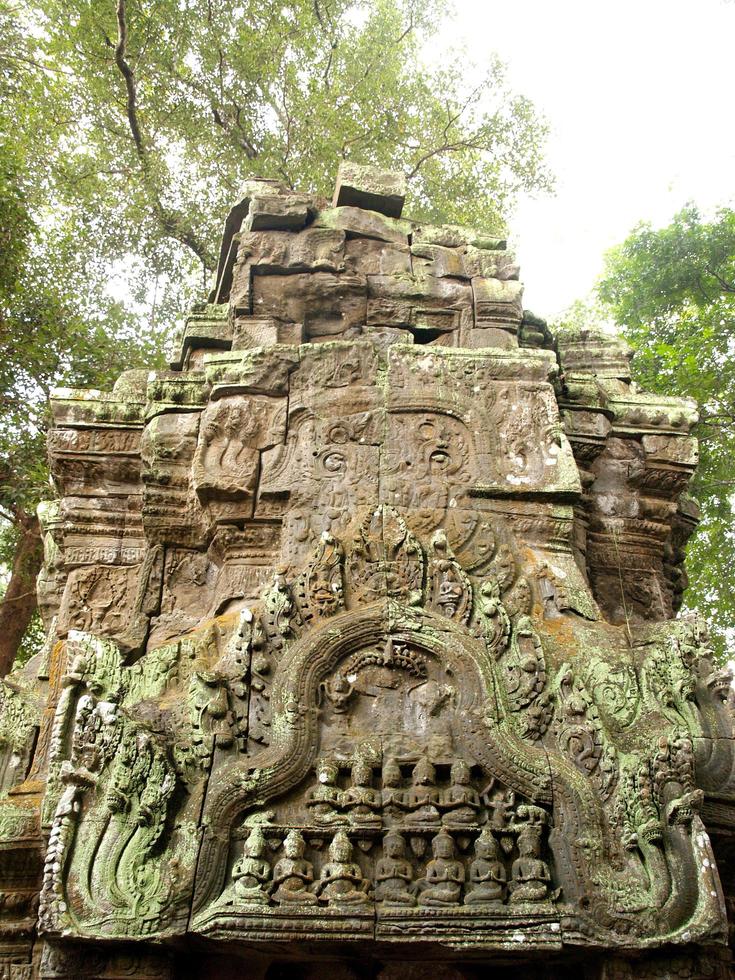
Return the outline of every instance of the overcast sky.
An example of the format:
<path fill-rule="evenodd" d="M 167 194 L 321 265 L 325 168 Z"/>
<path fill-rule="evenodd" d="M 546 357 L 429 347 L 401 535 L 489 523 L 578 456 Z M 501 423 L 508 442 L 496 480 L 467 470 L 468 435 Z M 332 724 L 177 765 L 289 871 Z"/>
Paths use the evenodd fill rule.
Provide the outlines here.
<path fill-rule="evenodd" d="M 456 0 L 457 13 L 451 27 L 452 41 L 465 44 L 472 59 L 480 64 L 487 52 L 494 51 L 506 62 L 513 88 L 532 99 L 552 127 L 547 158 L 558 180 L 554 198 L 523 199 L 511 225 L 526 287 L 524 306 L 550 317 L 590 290 L 600 271 L 604 250 L 622 240 L 637 222 L 644 219 L 664 225 L 688 199 L 707 209 L 731 202 L 735 191 L 735 126 L 732 119 L 735 54 L 735 1 L 727 0 Z"/>

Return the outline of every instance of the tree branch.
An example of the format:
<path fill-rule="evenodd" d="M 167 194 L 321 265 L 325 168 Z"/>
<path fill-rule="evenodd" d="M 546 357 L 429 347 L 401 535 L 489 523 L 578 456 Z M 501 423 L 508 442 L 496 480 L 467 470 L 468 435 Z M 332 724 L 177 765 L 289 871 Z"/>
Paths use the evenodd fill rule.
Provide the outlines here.
<path fill-rule="evenodd" d="M 125 0 L 118 0 L 116 9 L 118 30 L 118 38 L 114 50 L 115 62 L 125 82 L 126 92 L 126 113 L 131 134 L 140 160 L 144 168 L 148 170 L 148 160 L 138 117 L 137 106 L 137 94 L 134 74 L 125 58 L 127 39 L 126 9 Z"/>
<path fill-rule="evenodd" d="M 152 170 L 149 151 L 144 138 L 139 116 L 135 75 L 126 58 L 128 31 L 126 16 L 126 0 L 117 0 L 116 10 L 118 31 L 114 52 L 115 63 L 124 80 L 126 93 L 126 106 L 125 111 L 129 129 L 141 168 L 144 183 L 153 209 L 164 233 L 188 248 L 196 255 L 206 270 L 211 270 L 214 266 L 214 259 L 205 243 L 201 241 L 191 228 L 187 227 L 181 216 L 174 211 L 163 206 Z"/>
<path fill-rule="evenodd" d="M 723 291 L 729 293 L 735 293 L 735 285 L 725 279 L 711 268 L 707 267 L 706 269 L 707 273 L 713 277 L 718 283 Z"/>

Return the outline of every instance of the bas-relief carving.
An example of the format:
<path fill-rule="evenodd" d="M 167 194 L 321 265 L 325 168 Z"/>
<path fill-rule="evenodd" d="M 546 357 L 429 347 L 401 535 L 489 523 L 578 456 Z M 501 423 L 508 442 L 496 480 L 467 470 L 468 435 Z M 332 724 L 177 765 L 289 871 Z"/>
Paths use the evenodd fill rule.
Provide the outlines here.
<path fill-rule="evenodd" d="M 47 938 L 41 975 L 67 976 L 62 950 L 100 940 L 138 944 L 145 952 L 162 940 L 275 947 L 280 944 L 401 943 L 424 958 L 426 944 L 524 963 L 535 952 L 585 948 L 628 955 L 674 943 L 721 944 L 727 927 L 716 859 L 705 828 L 711 799 L 727 814 L 735 785 L 730 677 L 713 664 L 702 622 L 670 618 L 681 596 L 683 541 L 693 525 L 676 502 L 696 463 L 692 406 L 632 391 L 625 352 L 607 338 L 560 332 L 552 353 L 547 332 L 523 330 L 517 269 L 502 243 L 465 228 L 428 228 L 395 218 L 395 184 L 383 215 L 379 176 L 364 190 L 349 176 L 349 197 L 330 210 L 275 183 L 249 190 L 236 215 L 248 219 L 237 243 L 228 223 L 216 301 L 192 321 L 178 370 L 128 378 L 111 396 L 65 393 L 56 400 L 49 450 L 62 501 L 44 510 L 43 612 L 50 632 L 46 654 L 17 687 L 6 686 L 0 746 L 0 889 L 5 842 L 32 842 L 43 862 L 38 923 Z M 111 957 L 101 952 L 99 976 L 118 976 Z"/>

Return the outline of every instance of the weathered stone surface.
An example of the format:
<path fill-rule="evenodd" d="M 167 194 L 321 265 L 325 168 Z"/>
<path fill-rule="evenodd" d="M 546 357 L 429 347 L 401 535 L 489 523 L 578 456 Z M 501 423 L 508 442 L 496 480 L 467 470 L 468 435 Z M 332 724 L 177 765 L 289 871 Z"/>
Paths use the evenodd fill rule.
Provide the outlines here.
<path fill-rule="evenodd" d="M 259 316 L 270 316 L 283 321 L 302 324 L 305 340 L 317 341 L 327 337 L 350 336 L 358 335 L 366 321 L 367 283 L 364 277 L 346 274 L 339 276 L 323 272 L 316 272 L 312 274 L 297 274 L 286 277 L 260 276 L 255 278 L 253 284 L 253 310 Z"/>
<path fill-rule="evenodd" d="M 200 366 L 203 351 L 213 349 L 229 349 L 232 339 L 232 332 L 227 304 L 218 305 L 207 304 L 201 311 L 190 315 L 185 322 L 179 358 L 170 366 L 175 370 L 180 370 L 185 366 L 191 369 Z"/>
<path fill-rule="evenodd" d="M 519 282 L 489 278 L 476 277 L 472 279 L 472 288 L 475 312 L 475 324 L 480 327 L 491 327 L 496 326 L 517 332 L 523 317 L 522 302 L 523 287 Z"/>
<path fill-rule="evenodd" d="M 277 230 L 281 229 L 298 230 L 304 227 L 308 219 L 310 208 L 316 211 L 315 202 L 307 196 L 294 194 L 264 195 L 259 194 L 253 197 L 250 202 L 248 213 L 243 223 L 242 227 L 245 232 L 256 232 L 264 230 Z"/>
<path fill-rule="evenodd" d="M 299 346 L 303 341 L 303 324 L 280 321 L 272 317 L 241 316 L 235 318 L 232 330 L 233 337 L 231 347 L 232 351 L 247 350 L 258 347 L 270 347 L 278 344 L 293 345 Z"/>
<path fill-rule="evenodd" d="M 373 239 L 365 238 L 354 238 L 347 240 L 345 248 L 346 261 L 351 272 L 369 276 L 377 275 L 390 276 L 410 276 L 412 272 L 412 264 L 411 253 L 407 245 L 399 244 L 390 244 Z"/>
<path fill-rule="evenodd" d="M 41 654 L 0 686 L 0 975 L 57 978 L 273 976 L 416 977 L 611 977 L 728 977 L 727 910 L 735 901 L 730 843 L 735 832 L 735 734 L 730 676 L 713 663 L 704 625 L 697 617 L 675 618 L 686 580 L 682 556 L 698 514 L 684 493 L 697 462 L 693 403 L 641 393 L 629 383 L 629 350 L 616 338 L 584 330 L 551 332 L 522 306 L 516 264 L 501 242 L 467 228 L 426 228 L 352 205 L 325 210 L 277 185 L 255 184 L 228 217 L 217 303 L 189 317 L 176 370 L 125 372 L 110 393 L 60 390 L 53 399 L 49 452 L 58 498 L 41 508 L 45 560 L 38 596 L 49 638 Z M 352 187 L 391 196 L 381 175 Z M 247 210 L 262 230 L 238 230 Z"/>
<path fill-rule="evenodd" d="M 345 233 L 337 230 L 310 227 L 297 234 L 287 232 L 241 233 L 239 241 L 238 261 L 249 261 L 253 272 L 260 274 L 308 271 L 342 272 L 345 267 L 344 257 Z"/>
<path fill-rule="evenodd" d="M 414 227 L 409 221 L 391 218 L 375 211 L 368 211 L 355 207 L 342 206 L 320 212 L 314 223 L 318 227 L 324 227 L 344 231 L 349 237 L 363 237 L 406 245 Z"/>
<path fill-rule="evenodd" d="M 333 201 L 333 207 L 348 206 L 378 212 L 394 218 L 400 218 L 406 194 L 406 179 L 403 173 L 381 170 L 371 167 L 363 166 L 347 161 L 342 161 L 339 167 Z"/>
<path fill-rule="evenodd" d="M 478 230 L 455 225 L 448 225 L 436 226 L 421 224 L 414 228 L 412 239 L 414 244 L 423 243 L 451 248 L 460 248 L 470 246 L 481 249 L 506 249 L 506 243 L 504 239 L 493 236 Z"/>

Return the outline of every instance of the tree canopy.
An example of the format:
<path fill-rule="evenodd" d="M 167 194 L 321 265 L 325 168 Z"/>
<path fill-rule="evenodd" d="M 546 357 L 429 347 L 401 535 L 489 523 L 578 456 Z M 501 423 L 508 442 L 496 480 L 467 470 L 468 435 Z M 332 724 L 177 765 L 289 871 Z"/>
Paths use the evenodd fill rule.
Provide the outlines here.
<path fill-rule="evenodd" d="M 691 584 L 685 595 L 686 606 L 699 608 L 711 624 L 720 654 L 735 656 L 735 593 L 731 585 L 735 562 L 735 529 L 733 522 L 735 499 L 735 260 L 735 212 L 724 207 L 708 220 L 691 204 L 677 214 L 671 224 L 658 231 L 644 223 L 607 256 L 606 269 L 599 287 L 600 298 L 636 350 L 634 362 L 635 378 L 650 391 L 694 397 L 700 404 L 701 417 L 695 434 L 700 438 L 700 464 L 691 489 L 702 509 L 702 522 L 689 546 L 687 566 Z"/>
<path fill-rule="evenodd" d="M 489 56 L 482 75 L 468 85 L 469 68 L 459 56 L 424 57 L 425 45 L 440 33 L 446 0 L 178 0 L 0 0 L 0 461 L 0 561 L 12 570 L 0 609 L 0 674 L 7 670 L 35 607 L 33 582 L 40 563 L 35 504 L 49 494 L 44 449 L 48 392 L 56 384 L 105 386 L 120 368 L 156 363 L 177 316 L 205 292 L 215 263 L 221 223 L 245 178 L 274 176 L 303 191 L 330 192 L 340 158 L 403 170 L 409 178 L 408 212 L 419 218 L 469 223 L 500 231 L 519 191 L 548 189 L 551 181 L 543 163 L 545 128 L 529 101 L 508 90 L 501 63 Z"/>

